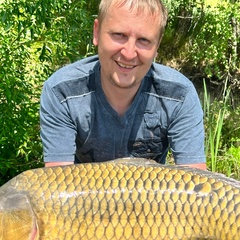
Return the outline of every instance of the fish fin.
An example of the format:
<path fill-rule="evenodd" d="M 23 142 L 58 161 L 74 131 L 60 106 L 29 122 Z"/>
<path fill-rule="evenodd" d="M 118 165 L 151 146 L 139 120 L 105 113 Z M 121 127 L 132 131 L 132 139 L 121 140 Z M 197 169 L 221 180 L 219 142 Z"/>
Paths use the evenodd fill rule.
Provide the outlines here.
<path fill-rule="evenodd" d="M 17 193 L 15 194 L 8 194 L 4 199 L 4 203 L 2 204 L 0 216 L 1 216 L 0 223 L 0 239 L 9 240 L 17 239 L 18 240 L 35 240 L 39 239 L 38 235 L 38 227 L 35 215 L 33 211 L 30 203 L 27 196 L 23 193 Z"/>

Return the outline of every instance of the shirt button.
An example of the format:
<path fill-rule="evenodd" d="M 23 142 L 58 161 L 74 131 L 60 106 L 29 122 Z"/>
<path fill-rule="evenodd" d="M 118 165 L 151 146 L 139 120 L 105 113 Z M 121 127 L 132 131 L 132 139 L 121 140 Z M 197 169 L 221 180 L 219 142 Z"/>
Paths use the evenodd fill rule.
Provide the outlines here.
<path fill-rule="evenodd" d="M 151 151 L 151 149 L 148 149 L 147 152 L 150 153 Z"/>

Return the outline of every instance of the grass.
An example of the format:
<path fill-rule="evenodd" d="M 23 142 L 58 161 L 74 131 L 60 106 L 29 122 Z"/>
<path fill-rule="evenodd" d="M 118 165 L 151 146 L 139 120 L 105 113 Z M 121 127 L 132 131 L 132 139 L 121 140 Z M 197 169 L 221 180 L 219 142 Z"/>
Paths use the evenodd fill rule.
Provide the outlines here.
<path fill-rule="evenodd" d="M 239 121 L 240 107 L 236 110 L 231 108 L 230 103 L 230 88 L 226 86 L 228 86 L 228 79 L 226 79 L 225 84 L 224 90 L 222 95 L 222 99 L 218 100 L 211 101 L 205 82 L 204 83 L 204 93 L 203 108 L 205 115 L 204 121 L 206 134 L 205 141 L 205 151 L 207 159 L 207 163 L 208 169 L 214 172 L 219 172 L 224 174 L 229 177 L 232 177 L 236 179 L 240 180 L 240 136 L 236 137 L 238 133 L 239 129 Z"/>
<path fill-rule="evenodd" d="M 229 99 L 229 95 L 230 91 L 227 87 L 227 81 L 225 82 L 225 86 L 223 94 L 223 100 L 221 103 L 221 107 L 214 112 L 211 111 L 211 102 L 209 93 L 208 93 L 205 81 L 204 82 L 204 101 L 203 108 L 207 122 L 205 122 L 205 125 L 207 125 L 206 144 L 205 143 L 206 149 L 206 154 L 207 156 L 209 152 L 210 154 L 210 160 L 211 170 L 216 173 L 217 159 L 220 145 L 221 141 L 221 137 L 223 125 L 223 123 L 227 108 L 227 103 Z"/>

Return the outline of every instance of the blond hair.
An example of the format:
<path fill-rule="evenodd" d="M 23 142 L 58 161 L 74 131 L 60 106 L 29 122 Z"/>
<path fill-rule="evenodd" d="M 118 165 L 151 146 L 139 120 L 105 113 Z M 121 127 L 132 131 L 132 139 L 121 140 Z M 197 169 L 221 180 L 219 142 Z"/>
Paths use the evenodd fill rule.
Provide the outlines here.
<path fill-rule="evenodd" d="M 160 39 L 161 39 L 165 29 L 167 21 L 167 11 L 161 0 L 101 0 L 100 4 L 99 5 L 99 9 L 98 18 L 100 25 L 105 17 L 107 12 L 110 7 L 113 3 L 116 7 L 120 7 L 125 5 L 129 6 L 129 10 L 136 10 L 140 12 L 140 13 L 143 12 L 147 11 L 153 15 L 154 16 L 159 16 L 159 21 Z"/>

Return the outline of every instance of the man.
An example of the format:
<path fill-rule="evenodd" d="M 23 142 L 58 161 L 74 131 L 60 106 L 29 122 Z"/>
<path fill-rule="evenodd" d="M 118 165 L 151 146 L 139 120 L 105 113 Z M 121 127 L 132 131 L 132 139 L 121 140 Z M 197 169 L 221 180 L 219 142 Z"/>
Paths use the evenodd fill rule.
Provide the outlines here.
<path fill-rule="evenodd" d="M 175 163 L 205 169 L 203 114 L 197 94 L 191 82 L 177 71 L 153 62 L 157 52 L 163 34 L 167 19 L 166 11 L 160 0 L 102 0 L 99 7 L 99 17 L 94 21 L 93 42 L 98 48 L 98 56 L 90 57 L 64 67 L 56 72 L 45 82 L 41 98 L 40 118 L 41 122 L 41 137 L 43 142 L 45 166 L 65 165 L 80 162 L 105 161 L 123 157 L 141 157 L 153 159 L 164 164 L 169 147 L 173 154 Z"/>

